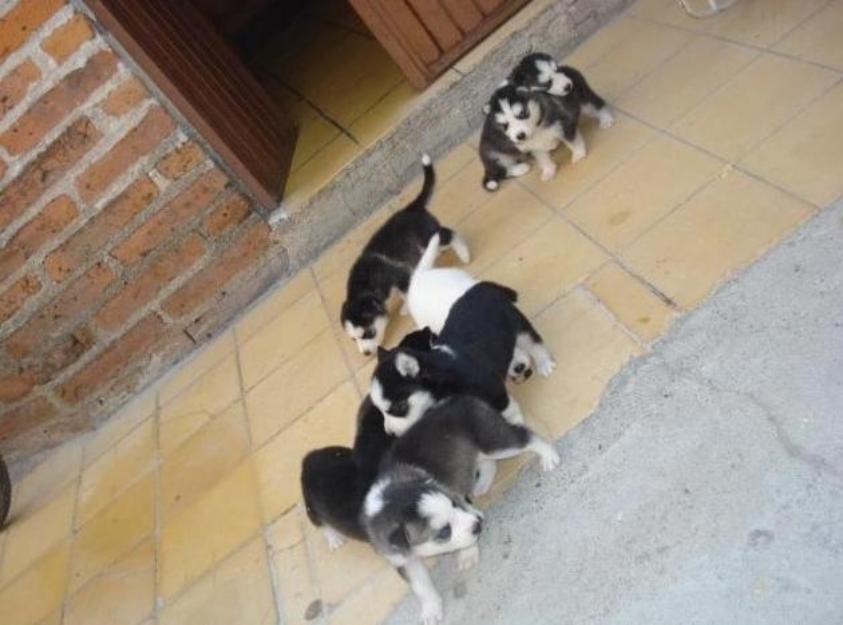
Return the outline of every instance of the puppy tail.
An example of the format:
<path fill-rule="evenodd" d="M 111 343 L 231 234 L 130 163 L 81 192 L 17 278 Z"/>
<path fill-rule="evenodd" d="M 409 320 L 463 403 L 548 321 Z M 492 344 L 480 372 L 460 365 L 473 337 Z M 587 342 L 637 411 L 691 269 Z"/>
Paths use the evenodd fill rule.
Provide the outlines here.
<path fill-rule="evenodd" d="M 425 251 L 416 267 L 416 271 L 423 271 L 432 268 L 439 253 L 440 241 L 440 234 L 436 232 L 430 239 Z"/>
<path fill-rule="evenodd" d="M 430 155 L 424 153 L 421 159 L 423 167 L 423 185 L 418 195 L 406 208 L 406 210 L 425 210 L 434 189 L 436 178 L 434 169 Z"/>

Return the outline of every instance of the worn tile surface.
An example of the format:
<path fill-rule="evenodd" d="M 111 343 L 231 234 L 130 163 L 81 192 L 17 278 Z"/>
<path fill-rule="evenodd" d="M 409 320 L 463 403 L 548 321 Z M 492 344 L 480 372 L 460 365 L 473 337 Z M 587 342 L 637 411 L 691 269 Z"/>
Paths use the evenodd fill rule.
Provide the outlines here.
<path fill-rule="evenodd" d="M 617 124 L 603 131 L 584 119 L 588 157 L 573 165 L 564 146 L 553 155 L 560 169 L 553 181 L 541 182 L 536 170 L 490 194 L 482 188 L 476 134 L 437 162 L 438 182 L 431 206 L 443 223 L 461 232 L 473 251 L 469 272 L 516 288 L 522 308 L 554 352 L 559 366 L 552 376 L 512 388 L 533 428 L 549 437 L 561 437 L 593 412 L 611 378 L 667 331 L 671 324 L 802 222 L 843 194 L 843 92 L 840 36 L 841 0 L 744 0 L 709 21 L 689 18 L 674 0 L 641 0 L 585 42 L 565 61 L 578 66 L 615 109 Z M 374 362 L 358 353 L 337 322 L 349 267 L 375 228 L 418 193 L 420 176 L 314 262 L 258 300 L 208 346 L 137 397 L 96 431 L 61 447 L 15 485 L 12 522 L 0 535 L 0 624 L 5 625 L 375 625 L 408 592 L 405 583 L 364 544 L 351 544 L 330 553 L 321 532 L 309 525 L 301 498 L 298 473 L 303 456 L 314 447 L 351 443 L 361 391 L 366 393 Z M 273 88 L 305 119 L 292 179 L 302 189 L 314 189 L 428 94 L 413 95 L 339 0 L 330 0 L 323 9 L 307 7 L 308 24 L 266 54 L 288 69 L 300 93 L 328 102 L 324 108 L 350 128 L 353 140 L 283 85 Z M 350 65 L 332 86 L 313 83 L 300 61 L 314 43 L 324 63 L 334 44 Z M 484 507 L 500 497 L 534 459 L 526 456 L 501 463 L 493 490 L 477 504 Z M 411 319 L 394 314 L 386 340 L 392 346 L 412 327 Z M 520 13 L 494 40 L 511 37 L 523 17 Z M 471 71 L 480 52 L 465 57 L 456 69 Z M 360 66 L 372 66 L 362 79 Z M 441 262 L 458 264 L 449 254 Z"/>

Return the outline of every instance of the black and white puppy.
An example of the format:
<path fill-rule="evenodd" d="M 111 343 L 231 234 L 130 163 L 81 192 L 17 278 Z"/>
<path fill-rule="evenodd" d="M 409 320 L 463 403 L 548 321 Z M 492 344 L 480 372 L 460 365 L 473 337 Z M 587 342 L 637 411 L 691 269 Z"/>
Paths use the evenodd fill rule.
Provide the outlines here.
<path fill-rule="evenodd" d="M 458 553 L 458 567 L 462 570 L 472 567 L 479 561 L 478 537 L 482 530 L 483 514 L 471 506 L 469 497 L 492 479 L 483 477 L 484 471 L 494 477 L 495 461 L 531 450 L 540 456 L 542 470 L 549 471 L 559 464 L 559 455 L 553 446 L 526 427 L 509 423 L 485 402 L 475 397 L 461 395 L 451 397 L 433 408 L 394 443 L 384 457 L 377 480 L 366 495 L 363 508 L 362 523 L 373 547 L 402 573 L 421 603 L 421 620 L 424 625 L 432 625 L 442 620 L 443 605 L 422 558 L 453 552 Z M 482 479 L 475 478 L 479 470 Z"/>
<path fill-rule="evenodd" d="M 555 175 L 557 167 L 549 153 L 562 142 L 572 151 L 572 162 L 576 162 L 586 156 L 585 143 L 577 127 L 581 113 L 597 118 L 602 128 L 611 126 L 614 120 L 604 100 L 592 90 L 581 73 L 570 66 L 559 66 L 548 54 L 536 53 L 524 58 L 494 94 L 484 109 L 487 116 L 481 136 L 480 155 L 485 167 L 484 188 L 495 191 L 503 178 L 522 176 L 530 170 L 529 157 L 534 157 L 541 168 L 541 180 L 549 180 Z"/>
<path fill-rule="evenodd" d="M 423 155 L 422 160 L 424 168 L 424 181 L 419 195 L 406 207 L 394 215 L 373 235 L 352 267 L 348 278 L 346 299 L 342 305 L 340 318 L 345 332 L 354 340 L 361 354 L 371 355 L 382 342 L 388 321 L 387 301 L 394 290 L 402 295 L 406 293 L 411 274 L 432 235 L 439 234 L 445 247 L 451 247 L 463 263 L 470 261 L 469 247 L 453 230 L 441 226 L 438 221 L 426 208 L 435 184 L 435 173 L 429 156 Z"/>
<path fill-rule="evenodd" d="M 361 523 L 361 512 L 364 497 L 376 479 L 382 458 L 396 438 L 386 432 L 382 413 L 367 396 L 360 405 L 356 420 L 356 432 L 352 448 L 341 446 L 331 446 L 311 451 L 303 459 L 300 478 L 303 497 L 308 517 L 316 527 L 321 527 L 331 550 L 339 548 L 347 537 L 363 541 L 369 540 Z M 422 352 L 430 350 L 433 336 L 429 330 L 411 332 L 403 338 L 401 346 Z"/>
<path fill-rule="evenodd" d="M 451 321 L 451 331 L 439 340 L 451 347 L 461 344 L 464 351 L 474 358 L 490 363 L 498 370 L 504 364 L 499 360 L 509 354 L 507 377 L 516 383 L 526 381 L 533 373 L 531 364 L 534 360 L 540 374 L 546 376 L 552 372 L 555 362 L 533 326 L 516 307 L 517 294 L 504 286 L 491 291 L 487 288 L 477 289 L 478 280 L 462 269 L 434 267 L 434 259 L 438 255 L 437 236 L 433 236 L 412 277 L 407 295 L 407 307 L 417 326 L 431 328 L 436 334 L 441 334 L 454 306 L 471 291 L 476 291 L 472 297 L 462 302 L 460 316 Z M 486 314 L 486 306 L 492 307 L 493 314 Z"/>

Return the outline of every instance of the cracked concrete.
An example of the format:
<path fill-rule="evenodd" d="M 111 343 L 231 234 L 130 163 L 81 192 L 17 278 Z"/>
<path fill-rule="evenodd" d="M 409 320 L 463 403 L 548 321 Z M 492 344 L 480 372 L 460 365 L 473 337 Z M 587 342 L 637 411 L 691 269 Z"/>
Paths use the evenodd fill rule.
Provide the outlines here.
<path fill-rule="evenodd" d="M 532 467 L 488 514 L 478 569 L 458 575 L 454 561 L 445 558 L 433 577 L 446 598 L 446 623 L 619 625 L 698 624 L 828 625 L 843 622 L 843 352 L 843 202 L 821 214 L 684 319 L 644 357 L 628 366 L 612 383 L 597 412 L 558 443 L 564 463 L 554 474 L 541 475 Z M 418 604 L 409 596 L 387 622 L 394 625 L 417 622 Z"/>

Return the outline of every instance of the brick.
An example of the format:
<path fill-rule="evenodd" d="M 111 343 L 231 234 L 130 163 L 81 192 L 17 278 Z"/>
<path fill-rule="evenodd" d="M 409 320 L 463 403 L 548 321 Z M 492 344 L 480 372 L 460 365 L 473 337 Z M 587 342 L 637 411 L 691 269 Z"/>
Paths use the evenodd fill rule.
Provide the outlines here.
<path fill-rule="evenodd" d="M 119 85 L 101 102 L 100 107 L 106 114 L 118 117 L 124 115 L 149 96 L 147 90 L 136 77 L 132 77 Z"/>
<path fill-rule="evenodd" d="M 122 138 L 104 155 L 77 178 L 77 188 L 82 199 L 87 202 L 93 201 L 136 161 L 147 154 L 175 129 L 174 121 L 162 108 L 156 106 L 148 112 L 140 122 Z"/>
<path fill-rule="evenodd" d="M 76 318 L 95 306 L 102 296 L 103 292 L 115 278 L 114 272 L 104 263 L 97 263 L 41 309 L 25 324 L 6 340 L 6 352 L 15 359 L 27 356 L 39 345 L 59 334 L 62 328 L 67 322 Z"/>
<path fill-rule="evenodd" d="M 0 325 L 17 312 L 26 301 L 40 291 L 42 286 L 38 279 L 33 275 L 26 275 L 15 282 L 2 293 L 0 293 Z"/>
<path fill-rule="evenodd" d="M 61 135 L 0 194 L 0 231 L 19 216 L 88 151 L 95 145 L 101 136 L 88 118 L 81 118 L 75 122 Z"/>
<path fill-rule="evenodd" d="M 46 205 L 39 214 L 34 217 L 18 231 L 4 248 L 0 249 L 0 276 L 8 276 L 20 267 L 48 241 L 60 233 L 79 215 L 75 205 L 69 197 L 63 195 L 53 200 Z"/>
<path fill-rule="evenodd" d="M 57 389 L 60 398 L 67 403 L 76 404 L 92 395 L 95 391 L 118 377 L 132 366 L 137 360 L 146 358 L 158 342 L 163 340 L 167 335 L 165 324 L 159 316 L 152 314 L 141 320 L 124 334 L 115 340 L 101 353 Z"/>
<path fill-rule="evenodd" d="M 123 243 L 113 249 L 111 255 L 128 265 L 134 264 L 145 257 L 161 244 L 172 237 L 174 232 L 194 217 L 201 213 L 227 184 L 227 179 L 222 172 L 215 168 L 201 176 L 187 188 L 162 207 L 139 228 L 132 233 Z"/>
<path fill-rule="evenodd" d="M 93 34 L 92 28 L 85 17 L 80 14 L 76 14 L 67 21 L 58 27 L 42 41 L 41 48 L 57 62 L 61 63 L 74 53 L 84 43 L 92 38 Z"/>
<path fill-rule="evenodd" d="M 7 12 L 0 20 L 0 62 L 21 46 L 29 37 L 31 33 L 39 27 L 60 8 L 65 5 L 64 0 L 20 0 L 17 5 Z"/>
<path fill-rule="evenodd" d="M 205 160 L 206 156 L 200 147 L 195 143 L 191 141 L 187 141 L 176 148 L 163 157 L 157 164 L 157 169 L 164 177 L 174 180 L 181 178 L 199 164 Z"/>
<path fill-rule="evenodd" d="M 7 167 L 5 163 L 1 158 L 0 160 L 0 181 L 4 177 Z"/>
<path fill-rule="evenodd" d="M 120 327 L 134 313 L 146 305 L 170 282 L 193 266 L 203 254 L 206 248 L 204 241 L 198 235 L 193 234 L 173 248 L 156 259 L 139 275 L 126 282 L 126 286 L 99 311 L 95 317 L 97 324 L 105 330 L 112 331 Z"/>
<path fill-rule="evenodd" d="M 45 259 L 44 265 L 51 278 L 57 282 L 61 282 L 68 278 L 75 270 L 92 259 L 101 251 L 108 240 L 129 223 L 132 219 L 146 208 L 158 195 L 158 188 L 148 177 L 144 176 L 134 182 L 116 198 L 107 205 L 64 243 Z"/>
<path fill-rule="evenodd" d="M 38 356 L 38 366 L 39 384 L 44 384 L 52 380 L 56 374 L 75 362 L 95 344 L 96 338 L 88 327 L 83 326 L 73 331 L 62 335 L 42 354 Z"/>
<path fill-rule="evenodd" d="M 233 227 L 240 224 L 249 216 L 251 209 L 251 201 L 246 197 L 241 194 L 234 194 L 211 212 L 204 220 L 202 228 L 207 235 L 213 237 L 219 236 Z"/>
<path fill-rule="evenodd" d="M 36 370 L 22 370 L 6 375 L 0 376 L 0 403 L 10 403 L 18 400 L 28 395 L 38 382 L 38 375 Z"/>
<path fill-rule="evenodd" d="M 0 82 L 0 117 L 4 116 L 22 100 L 28 92 L 30 87 L 40 78 L 41 73 L 36 64 L 32 60 L 28 59 L 10 71 Z"/>
<path fill-rule="evenodd" d="M 248 226 L 233 240 L 224 249 L 221 254 L 183 286 L 164 301 L 163 309 L 168 315 L 177 318 L 190 313 L 212 298 L 222 298 L 226 296 L 225 286 L 230 280 L 248 268 L 267 250 L 271 243 L 269 226 L 261 220 L 256 220 Z"/>
<path fill-rule="evenodd" d="M 42 397 L 36 397 L 30 401 L 7 411 L 0 416 L 0 443 L 15 439 L 47 422 L 57 414 L 57 410 L 52 404 Z"/>
<path fill-rule="evenodd" d="M 117 59 L 111 51 L 100 51 L 91 57 L 84 66 L 69 73 L 54 87 L 42 96 L 4 133 L 0 137 L 0 144 L 12 154 L 17 155 L 28 151 L 37 145 L 45 135 L 80 105 L 116 71 Z"/>

